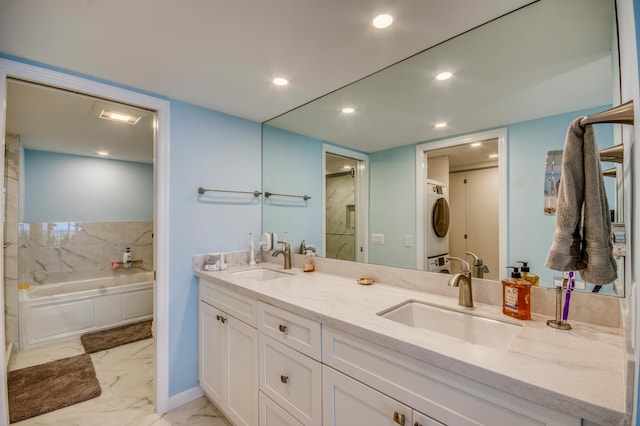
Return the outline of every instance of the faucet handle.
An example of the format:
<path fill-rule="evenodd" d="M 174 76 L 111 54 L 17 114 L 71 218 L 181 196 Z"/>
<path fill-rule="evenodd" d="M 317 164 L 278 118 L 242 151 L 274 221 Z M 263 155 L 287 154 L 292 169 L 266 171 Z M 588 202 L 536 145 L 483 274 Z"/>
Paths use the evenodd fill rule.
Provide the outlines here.
<path fill-rule="evenodd" d="M 461 272 L 464 273 L 469 273 L 471 272 L 469 263 L 466 261 L 460 258 L 456 257 L 446 257 L 446 260 L 455 260 L 461 262 L 462 266 L 462 268 Z"/>
<path fill-rule="evenodd" d="M 479 266 L 483 265 L 483 262 L 481 258 L 475 254 L 471 252 L 467 251 L 466 254 L 472 256 L 473 258 L 473 265 L 475 266 Z"/>

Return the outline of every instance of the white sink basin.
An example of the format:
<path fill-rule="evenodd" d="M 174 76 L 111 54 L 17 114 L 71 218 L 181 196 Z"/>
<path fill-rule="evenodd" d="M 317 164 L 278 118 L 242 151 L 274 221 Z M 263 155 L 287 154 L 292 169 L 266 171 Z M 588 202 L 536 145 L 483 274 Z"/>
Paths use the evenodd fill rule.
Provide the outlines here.
<path fill-rule="evenodd" d="M 412 300 L 409 300 L 379 313 L 377 315 L 411 327 L 425 329 L 460 339 L 469 342 L 505 351 L 521 330 L 521 325 L 489 318 L 469 313 Z"/>
<path fill-rule="evenodd" d="M 256 268 L 243 271 L 233 272 L 232 275 L 240 277 L 246 279 L 254 281 L 266 281 L 286 277 L 293 275 L 287 273 L 271 269 L 265 268 Z"/>

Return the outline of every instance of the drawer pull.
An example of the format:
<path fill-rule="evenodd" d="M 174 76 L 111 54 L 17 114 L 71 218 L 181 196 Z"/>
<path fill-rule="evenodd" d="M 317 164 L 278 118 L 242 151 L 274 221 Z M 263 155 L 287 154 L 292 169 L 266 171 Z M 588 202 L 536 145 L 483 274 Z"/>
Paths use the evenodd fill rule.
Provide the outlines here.
<path fill-rule="evenodd" d="M 393 418 L 394 422 L 400 425 L 404 425 L 405 423 L 405 415 L 397 412 L 394 412 Z"/>
<path fill-rule="evenodd" d="M 414 426 L 421 426 L 423 425 L 418 422 L 416 422 L 415 421 Z"/>
<path fill-rule="evenodd" d="M 216 315 L 216 319 L 220 321 L 224 324 L 227 320 L 226 318 L 220 315 Z"/>
<path fill-rule="evenodd" d="M 279 331 L 283 333 L 286 333 L 287 331 L 287 326 L 285 325 L 280 324 L 279 327 Z"/>
<path fill-rule="evenodd" d="M 288 376 L 281 375 L 280 378 L 282 383 L 288 383 L 289 378 L 288 377 Z"/>

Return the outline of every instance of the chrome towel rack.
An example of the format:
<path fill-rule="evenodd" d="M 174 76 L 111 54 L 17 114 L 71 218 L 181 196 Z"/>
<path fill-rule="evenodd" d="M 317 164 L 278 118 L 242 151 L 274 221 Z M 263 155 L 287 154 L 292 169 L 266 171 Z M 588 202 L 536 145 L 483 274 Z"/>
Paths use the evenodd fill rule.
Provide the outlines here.
<path fill-rule="evenodd" d="M 301 198 L 306 201 L 310 199 L 311 199 L 311 197 L 306 195 L 294 195 L 282 194 L 267 192 L 265 192 L 264 195 L 265 197 L 278 196 L 288 197 Z"/>
<path fill-rule="evenodd" d="M 206 192 L 215 192 L 230 193 L 247 194 L 251 194 L 255 197 L 261 196 L 262 192 L 256 191 L 244 191 L 224 190 L 212 189 L 208 189 L 201 187 L 200 186 L 197 190 L 199 194 L 203 194 Z"/>

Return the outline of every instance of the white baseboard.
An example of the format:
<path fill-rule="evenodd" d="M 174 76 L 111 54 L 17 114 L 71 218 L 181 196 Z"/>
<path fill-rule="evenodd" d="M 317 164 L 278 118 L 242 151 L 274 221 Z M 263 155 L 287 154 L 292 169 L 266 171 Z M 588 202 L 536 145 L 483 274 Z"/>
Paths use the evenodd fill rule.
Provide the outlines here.
<path fill-rule="evenodd" d="M 204 390 L 199 386 L 190 389 L 182 392 L 176 395 L 169 397 L 168 406 L 168 411 L 172 410 L 196 399 L 204 395 Z"/>

